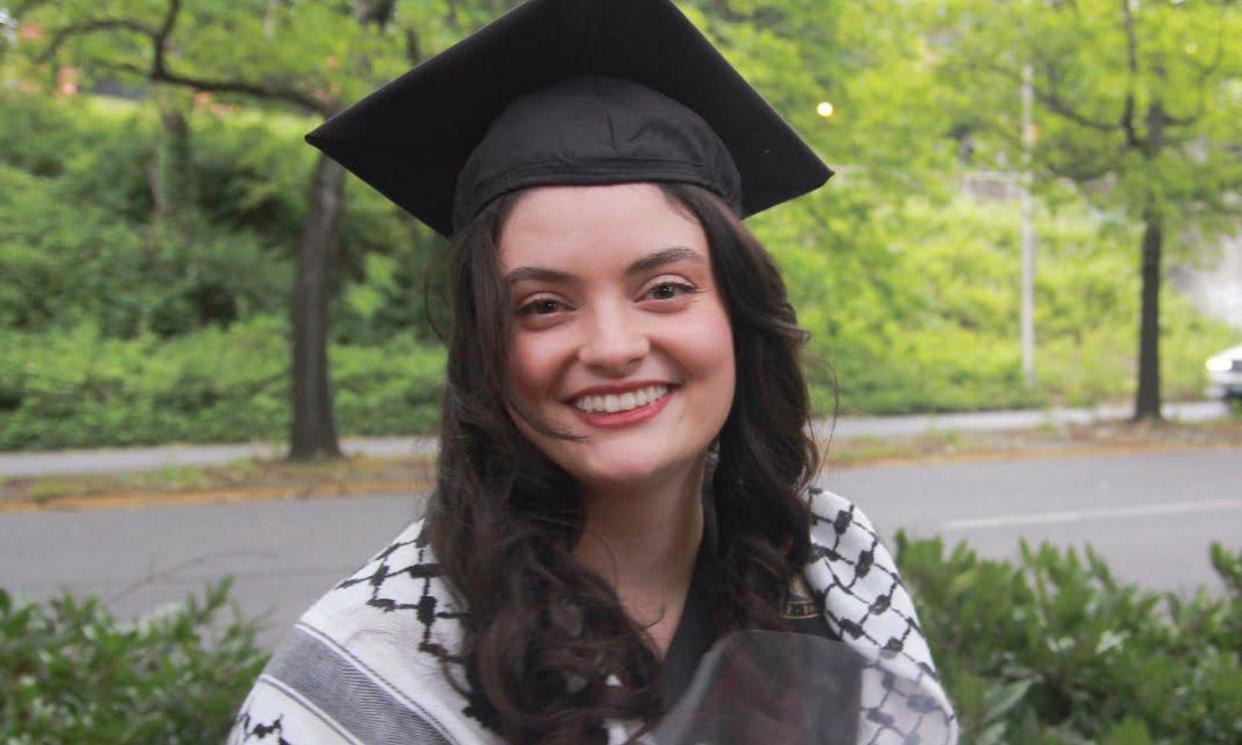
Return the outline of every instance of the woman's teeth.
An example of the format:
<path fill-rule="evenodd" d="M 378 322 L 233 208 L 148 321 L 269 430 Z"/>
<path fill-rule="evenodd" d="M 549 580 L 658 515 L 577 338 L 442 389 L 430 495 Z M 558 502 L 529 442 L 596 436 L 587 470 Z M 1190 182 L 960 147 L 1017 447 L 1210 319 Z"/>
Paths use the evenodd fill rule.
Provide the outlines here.
<path fill-rule="evenodd" d="M 618 395 L 612 394 L 601 396 L 584 396 L 574 400 L 573 405 L 586 413 L 616 413 L 630 410 L 647 405 L 665 396 L 668 392 L 668 387 L 663 385 L 655 385 Z"/>

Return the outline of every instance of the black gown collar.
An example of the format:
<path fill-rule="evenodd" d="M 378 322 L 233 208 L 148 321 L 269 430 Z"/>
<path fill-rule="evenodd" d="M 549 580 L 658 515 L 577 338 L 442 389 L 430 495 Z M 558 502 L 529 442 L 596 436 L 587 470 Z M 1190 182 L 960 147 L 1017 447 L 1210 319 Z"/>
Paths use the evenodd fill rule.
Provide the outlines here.
<path fill-rule="evenodd" d="M 710 495 L 705 495 L 703 501 L 703 532 L 681 617 L 662 662 L 661 693 L 666 708 L 676 702 L 691 683 L 700 661 L 716 640 L 717 634 L 713 620 L 708 575 L 716 558 L 717 538 L 714 506 Z"/>
<path fill-rule="evenodd" d="M 661 674 L 661 697 L 667 709 L 677 702 L 691 683 L 702 659 L 720 636 L 715 620 L 711 577 L 718 555 L 719 538 L 713 498 L 709 491 L 703 498 L 703 532 L 682 614 L 662 663 Z M 825 619 L 820 599 L 814 597 L 799 573 L 785 590 L 782 612 L 791 632 L 809 634 L 840 641 L 839 635 L 833 632 Z"/>

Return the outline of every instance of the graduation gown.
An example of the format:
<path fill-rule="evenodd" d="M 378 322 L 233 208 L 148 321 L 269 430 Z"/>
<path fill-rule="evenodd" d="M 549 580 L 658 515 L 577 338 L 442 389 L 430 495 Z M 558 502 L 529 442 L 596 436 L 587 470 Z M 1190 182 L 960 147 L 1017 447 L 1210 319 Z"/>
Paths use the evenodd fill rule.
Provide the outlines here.
<path fill-rule="evenodd" d="M 420 540 L 422 521 L 416 521 L 353 575 L 316 602 L 300 619 L 272 657 L 236 716 L 228 745 L 397 745 L 501 745 L 501 738 L 471 716 L 469 700 L 444 678 L 442 659 L 458 650 L 464 613 L 449 590 L 428 545 Z M 884 671 L 861 682 L 858 742 L 904 742 L 909 735 L 892 715 L 894 705 L 912 707 L 916 719 L 935 709 L 953 739 L 957 725 L 940 683 L 912 603 L 890 555 L 862 511 L 842 497 L 814 488 L 806 494 L 813 514 L 812 541 L 816 556 L 793 585 L 784 613 L 799 632 L 840 640 Z M 671 701 L 685 690 L 700 659 L 714 640 L 706 629 L 706 603 L 693 580 L 686 607 L 665 659 L 662 679 L 666 700 Z M 609 745 L 619 745 L 638 729 L 636 723 L 608 722 Z M 892 679 L 914 681 L 920 693 L 908 702 L 893 694 Z"/>

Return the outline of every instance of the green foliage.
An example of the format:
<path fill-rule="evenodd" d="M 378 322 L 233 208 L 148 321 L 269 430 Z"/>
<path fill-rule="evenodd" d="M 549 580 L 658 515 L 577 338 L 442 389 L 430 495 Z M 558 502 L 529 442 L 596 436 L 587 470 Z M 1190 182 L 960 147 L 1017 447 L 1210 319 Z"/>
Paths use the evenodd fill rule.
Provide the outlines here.
<path fill-rule="evenodd" d="M 143 332 L 172 336 L 281 307 L 290 276 L 286 259 L 271 247 L 271 237 L 251 228 L 238 228 L 245 223 L 235 212 L 216 222 L 192 207 L 175 223 L 146 220 L 152 208 L 147 168 L 154 158 L 150 116 L 132 107 L 104 109 L 83 98 L 69 103 L 0 93 L 0 153 L 13 154 L 0 170 L 0 247 L 0 327 L 34 331 L 91 322 L 108 335 L 127 339 Z M 53 142 L 73 143 L 54 152 L 25 154 L 27 139 L 19 127 L 36 122 Z"/>
<path fill-rule="evenodd" d="M 1236 11 L 1203 3 L 1137 5 L 1143 60 L 1139 77 L 1118 73 L 1116 3 L 910 3 L 903 0 L 685 0 L 680 4 L 773 104 L 839 172 L 826 189 L 749 221 L 782 267 L 801 322 L 813 334 L 804 359 L 819 414 L 831 412 L 835 380 L 844 413 L 889 413 L 1103 402 L 1132 394 L 1139 291 L 1135 267 L 1134 179 L 1128 175 L 1084 193 L 1052 178 L 1039 180 L 1036 387 L 1023 383 L 1018 345 L 1018 220 L 1014 202 L 966 199 L 957 184 L 970 167 L 1013 167 L 1017 93 L 1010 74 L 1022 53 L 1039 52 L 1037 81 L 1063 71 L 1061 92 L 1108 114 L 1133 81 L 1139 106 L 1161 94 L 1174 112 L 1194 111 L 1202 89 L 1203 117 L 1160 164 L 1110 163 L 1128 174 L 1154 174 L 1163 203 L 1183 205 L 1165 233 L 1171 254 L 1185 260 L 1206 246 L 1238 162 L 1216 151 L 1236 141 L 1237 51 L 1215 42 L 1238 22 Z M 293 102 L 220 93 L 202 98 L 119 70 L 151 60 L 144 36 L 114 29 L 75 37 L 47 61 L 34 62 L 55 27 L 108 14 L 158 26 L 166 6 L 162 0 L 70 1 L 24 5 L 22 23 L 37 24 L 45 35 L 23 36 L 0 57 L 0 93 L 0 328 L 17 351 L 0 362 L 0 448 L 281 437 L 287 420 L 287 345 L 273 340 L 260 353 L 222 368 L 224 339 L 250 339 L 267 320 L 286 315 L 314 153 L 301 139 L 323 114 Z M 427 365 L 442 356 L 428 351 L 449 321 L 443 289 L 445 242 L 351 178 L 332 268 L 331 325 L 340 429 L 347 434 L 428 428 L 440 382 Z M 387 25 L 359 25 L 352 4 L 231 0 L 223 4 L 183 3 L 169 50 L 169 68 L 184 75 L 255 82 L 333 105 L 350 100 L 494 17 L 511 0 L 398 2 Z M 1203 358 L 1236 341 L 1237 331 L 1205 320 L 1167 288 L 1161 298 L 1164 387 L 1170 399 L 1201 396 Z M 1093 168 L 1101 142 L 1118 153 L 1112 134 L 1084 132 L 1040 110 L 1040 163 L 1064 150 Z M 49 95 L 58 65 L 73 65 L 83 90 L 102 85 L 129 98 Z M 1191 73 L 1214 60 L 1218 46 L 1225 54 L 1200 87 Z M 167 113 L 185 118 L 185 140 L 167 127 Z M 835 104 L 831 119 L 815 115 L 820 100 Z M 1160 54 L 1169 57 L 1165 82 L 1156 73 Z M 1108 46 L 1098 65 L 1091 44 Z"/>
<path fill-rule="evenodd" d="M 278 308 L 289 271 L 266 249 L 262 237 L 252 232 L 218 229 L 201 222 L 184 222 L 181 230 L 159 225 L 138 226 L 116 218 L 116 210 L 80 201 L 63 185 L 0 165 L 0 187 L 14 196 L 0 205 L 0 241 L 5 249 L 0 255 L 0 327 L 34 331 L 92 322 L 108 335 L 126 339 L 147 331 L 167 337 L 182 334 L 214 323 L 227 324 L 245 315 Z M 249 267 L 251 271 L 237 272 L 239 266 Z"/>
<path fill-rule="evenodd" d="M 287 329 L 282 319 L 258 317 L 226 328 L 213 327 L 168 340 L 149 333 L 127 340 L 108 338 L 88 324 L 63 331 L 29 334 L 0 330 L 0 429 L 0 450 L 147 444 L 166 442 L 225 442 L 254 439 L 278 440 L 288 429 Z M 438 417 L 444 355 L 441 347 L 420 345 L 408 336 L 394 337 L 377 346 L 333 346 L 331 350 L 338 418 L 344 433 L 364 435 L 391 435 L 430 430 Z"/>
<path fill-rule="evenodd" d="M 1152 227 L 1155 253 L 1147 258 L 1161 268 L 1161 254 L 1179 262 L 1210 250 L 1212 236 L 1236 232 L 1239 214 L 1235 197 L 1242 185 L 1242 163 L 1236 152 L 1242 131 L 1236 111 L 1242 102 L 1242 57 L 1232 40 L 1242 35 L 1242 13 L 1234 2 L 1115 2 L 1111 0 L 999 4 L 985 0 L 950 0 L 928 28 L 943 41 L 939 78 L 958 90 L 948 101 L 960 132 L 967 133 L 978 150 L 975 162 L 984 167 L 1011 168 L 1022 152 L 1018 97 L 1026 73 L 1033 98 L 1032 169 L 1037 188 L 1047 193 L 1064 192 L 1067 181 L 1078 185 L 1074 198 L 1115 212 L 1131 223 Z M 1156 302 L 1140 309 L 1150 329 L 1164 322 Z M 1154 394 L 1160 370 L 1139 370 Z M 1143 366 L 1156 362 L 1159 344 L 1147 347 Z M 1136 264 L 1144 249 L 1136 235 L 1131 241 Z"/>
<path fill-rule="evenodd" d="M 231 621 L 219 618 L 228 607 L 229 581 L 209 586 L 203 596 L 130 623 L 116 619 L 95 598 L 77 599 L 67 594 L 45 604 L 24 603 L 0 587 L 0 739 L 11 745 L 81 742 L 96 745 L 162 745 L 166 743 L 222 743 L 239 704 L 266 661 L 266 655 L 255 645 L 256 623 L 239 619 L 234 607 Z"/>
<path fill-rule="evenodd" d="M 191 113 L 194 202 L 182 206 L 174 221 L 159 221 L 153 215 L 151 172 L 156 162 L 156 112 L 129 104 L 85 97 L 63 100 L 0 91 L 0 195 L 0 322 L 0 326 L 28 331 L 70 327 L 89 320 L 109 336 L 128 338 L 147 331 L 170 337 L 260 314 L 284 312 L 297 240 L 306 208 L 305 181 L 313 162 L 312 151 L 299 141 L 312 122 L 304 118 L 247 112 L 220 115 L 204 109 Z M 434 324 L 447 329 L 446 306 L 436 298 L 425 302 L 424 274 L 439 271 L 434 258 L 443 254 L 443 240 L 404 217 L 380 195 L 356 181 L 350 181 L 334 280 L 338 283 L 333 316 L 335 338 L 343 343 L 376 344 L 412 330 L 417 339 L 435 339 Z M 27 127 L 46 133 L 46 137 L 29 138 Z"/>
<path fill-rule="evenodd" d="M 823 402 L 834 370 L 845 412 L 888 413 L 1045 405 L 1051 403 L 1094 404 L 1132 392 L 1138 288 L 1128 247 L 1131 231 L 1073 204 L 1037 214 L 1040 268 L 1036 287 L 1038 388 L 1028 388 L 1022 379 L 1017 329 L 1019 313 L 1018 211 L 1014 202 L 908 199 L 900 206 L 882 207 L 866 188 L 807 198 L 807 206 L 790 206 L 780 215 L 758 215 L 753 227 L 781 264 L 800 322 L 813 334 L 807 357 L 807 373 Z M 1165 289 L 1165 382 L 1173 398 L 1197 398 L 1203 393 L 1202 359 L 1231 343 L 1237 332 L 1202 318 L 1184 299 Z M 804 224 L 817 219 L 828 236 L 822 244 L 805 240 Z"/>
<path fill-rule="evenodd" d="M 1242 554 L 1213 543 L 1211 558 L 1225 584 L 1225 597 L 1199 590 L 1194 596 L 1158 595 L 1118 581 L 1096 553 L 1023 545 L 1019 562 L 982 560 L 962 543 L 948 552 L 940 539 L 912 540 L 899 533 L 896 543 L 898 565 L 917 601 L 923 626 L 959 716 L 966 745 L 1233 745 L 1242 731 Z M 0 730 L 0 737 L 12 744 L 52 742 L 131 743 L 220 743 L 240 702 L 265 662 L 265 655 L 255 647 L 255 623 L 218 618 L 227 604 L 228 581 L 210 587 L 203 597 L 130 623 L 109 616 L 97 600 L 66 596 L 42 605 L 19 602 L 0 588 Z"/>
<path fill-rule="evenodd" d="M 307 208 L 306 201 L 307 179 L 313 167 L 314 152 L 301 142 L 301 135 L 313 128 L 314 119 L 246 111 L 216 114 L 210 109 L 197 109 L 188 119 L 193 133 L 193 175 L 198 191 L 197 208 L 217 226 L 244 226 L 266 237 L 283 258 L 290 258 Z"/>
<path fill-rule="evenodd" d="M 961 717 L 965 743 L 1113 743 L 1224 744 L 1237 742 L 1242 730 L 1242 634 L 1238 634 L 1242 610 L 1242 556 L 1214 543 L 1211 558 L 1227 587 L 1224 599 L 1201 590 L 1189 599 L 1172 594 L 1162 596 L 1118 581 L 1098 554 L 1087 547 L 1084 557 L 1072 549 L 1062 551 L 1046 544 L 1034 549 L 1024 544 L 1019 562 L 982 560 L 963 543 L 948 552 L 940 539 L 912 541 L 899 533 L 896 546 L 901 573 L 917 599 L 924 628 Z"/>
<path fill-rule="evenodd" d="M 305 199 L 300 184 L 312 160 L 296 140 L 307 120 L 250 112 L 220 115 L 204 110 L 191 114 L 196 201 L 170 223 L 152 219 L 148 166 L 154 157 L 155 113 L 131 104 L 86 98 L 58 100 L 7 92 L 0 117 L 0 231 L 0 426 L 0 449 L 281 438 L 288 420 L 287 347 L 283 314 Z M 1133 323 L 1138 293 L 1126 244 L 1135 235 L 1128 226 L 1070 203 L 1039 213 L 1040 271 L 1037 293 L 1040 388 L 1022 385 L 1016 338 L 1017 214 L 1012 203 L 913 197 L 886 204 L 882 187 L 847 174 L 836 187 L 755 218 L 752 226 L 781 264 L 802 324 L 813 334 L 805 362 L 820 413 L 831 412 L 834 370 L 844 411 L 878 413 L 1069 403 L 1090 405 L 1128 392 L 1133 370 Z M 347 434 L 397 434 L 432 428 L 441 383 L 434 327 L 448 329 L 443 243 L 358 182 L 350 181 L 335 280 L 332 355 L 340 430 Z M 1174 396 L 1199 396 L 1203 358 L 1233 342 L 1230 330 L 1202 319 L 1171 291 L 1165 297 L 1165 381 Z M 22 126 L 35 126 L 59 147 L 41 151 L 41 138 L 21 137 Z"/>

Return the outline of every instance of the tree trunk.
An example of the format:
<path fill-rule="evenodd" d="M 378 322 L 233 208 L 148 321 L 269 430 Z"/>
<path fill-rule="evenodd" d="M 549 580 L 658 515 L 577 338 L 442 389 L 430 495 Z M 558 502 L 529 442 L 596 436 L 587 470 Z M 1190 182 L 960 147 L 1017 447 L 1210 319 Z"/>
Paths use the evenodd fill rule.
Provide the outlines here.
<path fill-rule="evenodd" d="M 1138 384 L 1136 393 L 1134 421 L 1161 419 L 1161 377 L 1159 347 L 1160 294 L 1164 224 L 1164 213 L 1157 195 L 1149 191 L 1146 196 L 1143 211 L 1143 230 L 1141 266 L 1141 299 L 1138 367 Z M 1147 106 L 1146 117 L 1147 135 L 1142 147 L 1145 159 L 1149 164 L 1158 156 L 1166 145 L 1165 130 L 1168 120 L 1161 99 L 1157 97 Z M 1154 72 L 1163 79 L 1163 70 L 1157 67 Z"/>
<path fill-rule="evenodd" d="M 1138 384 L 1135 402 L 1134 420 L 1159 420 L 1161 416 L 1161 385 L 1159 346 L 1159 301 L 1161 278 L 1163 230 L 1163 219 L 1158 210 L 1149 207 L 1144 213 L 1144 228 L 1142 242 L 1141 297 L 1138 366 Z"/>
<path fill-rule="evenodd" d="M 382 30 L 387 26 L 393 16 L 396 0 L 355 0 L 354 4 L 355 14 L 355 20 L 361 25 L 374 24 Z"/>
<path fill-rule="evenodd" d="M 292 299 L 293 369 L 293 417 L 289 458 L 293 460 L 307 460 L 339 457 L 341 453 L 334 419 L 329 379 L 327 346 L 328 332 L 328 276 L 331 249 L 334 244 L 343 208 L 345 169 L 321 154 L 317 160 L 311 186 L 309 207 L 299 246 L 299 261 Z"/>
<path fill-rule="evenodd" d="M 299 258 L 292 302 L 293 359 L 293 416 L 289 460 L 307 460 L 335 458 L 341 455 L 333 411 L 328 360 L 328 280 L 331 252 L 336 239 L 343 208 L 345 169 L 321 153 L 317 159 L 311 186 L 308 212 L 299 244 Z M 374 24 L 382 30 L 391 17 L 395 0 L 354 0 L 355 20 L 362 25 Z"/>
<path fill-rule="evenodd" d="M 157 221 L 175 221 L 178 215 L 193 203 L 195 195 L 190 130 L 184 114 L 171 95 L 156 95 L 161 125 L 157 145 L 152 184 L 153 203 Z"/>

